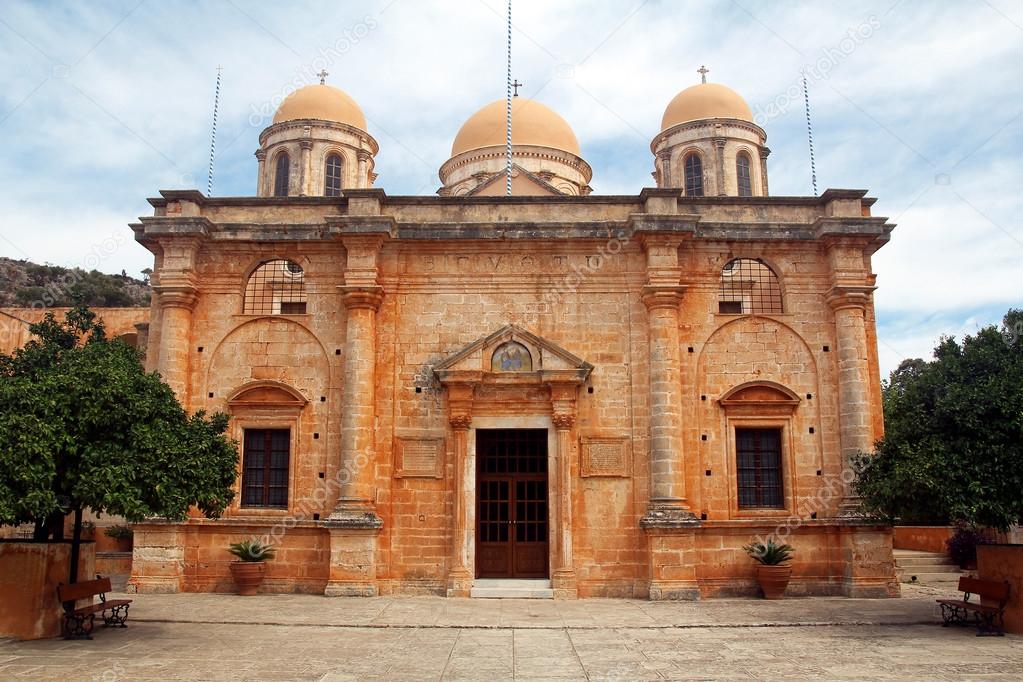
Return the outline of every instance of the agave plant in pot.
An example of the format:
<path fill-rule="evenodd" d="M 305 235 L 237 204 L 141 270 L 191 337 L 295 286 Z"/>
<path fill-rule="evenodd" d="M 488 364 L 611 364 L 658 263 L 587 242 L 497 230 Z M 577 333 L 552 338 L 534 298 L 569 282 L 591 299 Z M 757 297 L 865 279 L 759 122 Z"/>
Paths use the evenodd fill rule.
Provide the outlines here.
<path fill-rule="evenodd" d="M 274 558 L 275 550 L 271 545 L 265 544 L 256 539 L 251 539 L 229 545 L 228 551 L 239 559 L 230 564 L 230 569 L 238 589 L 238 595 L 249 596 L 255 595 L 264 578 L 266 570 L 266 560 Z"/>
<path fill-rule="evenodd" d="M 757 580 L 763 592 L 766 599 L 779 599 L 783 597 L 791 576 L 792 568 L 788 565 L 784 565 L 791 557 L 794 550 L 790 545 L 778 543 L 772 538 L 768 538 L 766 542 L 758 540 L 743 547 L 744 551 L 757 562 L 756 571 Z"/>

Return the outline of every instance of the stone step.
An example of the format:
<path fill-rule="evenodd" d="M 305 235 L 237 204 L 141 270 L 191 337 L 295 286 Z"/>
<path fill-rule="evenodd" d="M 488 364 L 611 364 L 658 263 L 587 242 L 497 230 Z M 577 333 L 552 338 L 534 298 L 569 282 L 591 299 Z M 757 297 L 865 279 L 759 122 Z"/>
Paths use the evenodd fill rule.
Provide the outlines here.
<path fill-rule="evenodd" d="M 896 564 L 900 566 L 956 566 L 950 559 L 938 557 L 936 558 L 897 558 L 895 560 Z"/>
<path fill-rule="evenodd" d="M 554 595 L 550 580 L 538 579 L 476 579 L 470 591 L 470 597 L 475 598 L 541 599 L 553 599 Z"/>
<path fill-rule="evenodd" d="M 919 571 L 930 572 L 959 572 L 960 568 L 956 565 L 950 562 L 945 563 L 931 562 L 924 562 L 920 561 L 908 563 L 898 560 L 896 560 L 896 567 Z"/>

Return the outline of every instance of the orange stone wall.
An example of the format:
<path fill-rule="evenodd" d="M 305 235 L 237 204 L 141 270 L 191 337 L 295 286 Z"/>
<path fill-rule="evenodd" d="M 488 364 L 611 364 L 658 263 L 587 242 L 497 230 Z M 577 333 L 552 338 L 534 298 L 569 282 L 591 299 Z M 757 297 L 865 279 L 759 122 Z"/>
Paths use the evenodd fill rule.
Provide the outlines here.
<path fill-rule="evenodd" d="M 183 195 L 155 201 L 156 217 L 135 227 L 137 237 L 156 253 L 154 320 L 148 362 L 185 378 L 177 391 L 189 408 L 232 413 L 232 435 L 240 440 L 244 427 L 289 427 L 293 431 L 288 510 L 242 509 L 236 500 L 221 522 L 194 519 L 184 524 L 149 524 L 136 530 L 132 583 L 140 590 L 230 590 L 227 543 L 279 532 L 281 552 L 271 564 L 264 591 L 332 592 L 328 583 L 361 584 L 366 593 L 444 593 L 455 567 L 457 468 L 452 398 L 432 369 L 459 350 L 511 324 L 593 365 L 572 401 L 568 451 L 571 488 L 572 589 L 580 596 L 642 597 L 656 594 L 710 596 L 755 593 L 752 562 L 740 549 L 757 536 L 779 535 L 796 546 L 792 594 L 897 595 L 889 531 L 842 516 L 850 495 L 843 477 L 843 449 L 881 435 L 882 421 L 869 262 L 869 238 L 789 238 L 771 225 L 818 226 L 833 221 L 881 223 L 864 215 L 859 200 L 780 199 L 691 201 L 683 206 L 674 195 L 521 201 L 412 198 L 353 191 L 341 206 L 322 200 L 209 200 Z M 651 472 L 650 281 L 671 281 L 664 267 L 678 269 L 678 362 L 681 429 L 675 436 L 680 451 L 667 473 Z M 784 509 L 741 511 L 736 500 L 734 427 L 779 426 L 783 431 Z M 785 313 L 729 316 L 716 312 L 721 269 L 735 257 L 762 258 L 780 277 Z M 264 316 L 241 313 L 246 278 L 261 262 L 274 258 L 291 258 L 305 270 L 307 314 Z M 366 284 L 360 316 L 360 329 L 374 329 L 372 413 L 345 422 L 345 377 L 349 314 L 340 287 Z M 499 390 L 485 381 L 474 389 L 470 418 L 550 418 L 554 397 L 545 385 Z M 664 534 L 641 527 L 650 505 L 651 481 L 669 475 L 694 523 Z M 396 469 L 396 441 L 410 437 L 443 439 L 442 459 L 436 475 L 404 475 Z M 580 444 L 602 437 L 627 442 L 627 471 L 620 475 L 583 476 Z M 679 236 L 664 266 L 634 233 L 665 230 L 673 220 L 712 225 L 698 238 Z M 346 480 L 361 506 L 383 523 L 348 535 L 335 513 Z M 836 310 L 855 309 L 863 332 L 851 364 L 840 366 Z M 369 446 L 351 469 L 342 461 L 343 423 L 369 428 Z M 355 224 L 384 233 L 372 253 L 348 253 L 341 235 Z M 765 403 L 726 399 L 736 388 L 751 382 L 767 387 Z M 246 391 L 279 386 L 298 397 L 260 405 Z M 527 225 L 528 237 L 496 239 L 491 231 L 500 224 Z M 175 343 L 161 342 L 172 324 Z"/>

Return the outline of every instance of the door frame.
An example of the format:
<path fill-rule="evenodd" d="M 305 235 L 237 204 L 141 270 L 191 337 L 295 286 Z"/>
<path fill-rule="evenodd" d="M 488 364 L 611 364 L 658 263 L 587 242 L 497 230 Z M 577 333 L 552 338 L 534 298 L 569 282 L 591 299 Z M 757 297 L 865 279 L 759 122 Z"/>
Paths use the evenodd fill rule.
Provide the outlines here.
<path fill-rule="evenodd" d="M 468 565 L 474 580 L 477 575 L 476 552 L 477 540 L 476 533 L 478 496 L 477 498 L 476 429 L 547 429 L 548 473 L 547 477 L 548 493 L 548 580 L 553 575 L 557 553 L 556 541 L 559 529 L 557 486 L 555 485 L 558 459 L 557 436 L 551 414 L 530 416 L 473 416 L 471 426 L 467 435 L 465 477 L 465 497 L 464 502 L 467 515 L 466 531 L 468 540 L 466 550 Z"/>

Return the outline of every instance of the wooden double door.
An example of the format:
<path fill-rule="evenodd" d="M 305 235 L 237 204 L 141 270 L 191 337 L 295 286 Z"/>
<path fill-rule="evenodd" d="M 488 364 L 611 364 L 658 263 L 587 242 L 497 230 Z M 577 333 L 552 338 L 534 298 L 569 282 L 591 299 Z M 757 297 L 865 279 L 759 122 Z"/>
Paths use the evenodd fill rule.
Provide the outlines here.
<path fill-rule="evenodd" d="M 548 467 L 548 433 L 546 429 L 476 429 L 477 506 L 476 511 L 476 576 L 482 578 L 546 578 L 549 574 Z"/>

